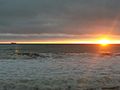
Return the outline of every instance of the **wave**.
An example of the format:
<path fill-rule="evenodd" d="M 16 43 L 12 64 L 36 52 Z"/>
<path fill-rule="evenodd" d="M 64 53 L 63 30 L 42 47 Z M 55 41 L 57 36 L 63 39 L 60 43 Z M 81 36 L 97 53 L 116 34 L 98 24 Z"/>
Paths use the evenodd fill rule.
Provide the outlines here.
<path fill-rule="evenodd" d="M 8 59 L 2 60 L 4 59 L 0 59 L 0 90 L 120 90 L 120 61 L 119 63 L 120 58 L 118 54 L 118 56 L 115 56 L 119 53 L 113 53 L 112 55 L 107 53 L 101 56 L 102 53 L 97 54 L 91 53 L 46 53 L 27 52 L 23 53 L 8 53 L 7 57 L 6 56 L 6 54 L 0 56 L 3 56 Z"/>
<path fill-rule="evenodd" d="M 0 55 L 0 59 L 34 59 L 47 58 L 63 58 L 71 56 L 75 57 L 73 56 L 85 56 L 85 55 L 89 56 L 93 54 L 81 53 L 44 53 L 30 52 L 26 52 L 16 53 L 12 53 L 8 52 L 10 53 L 1 53 Z"/>
<path fill-rule="evenodd" d="M 104 57 L 108 56 L 113 57 L 119 57 L 120 55 L 120 53 L 112 53 L 108 52 L 98 53 L 44 53 L 30 52 L 26 52 L 16 53 L 12 53 L 8 52 L 10 53 L 0 53 L 0 59 L 33 59 L 48 58 L 61 58 L 74 57 L 72 58 L 77 57 L 97 57 L 95 56 L 100 57 Z"/>
<path fill-rule="evenodd" d="M 0 59 L 17 59 L 15 60 L 20 59 L 33 59 L 48 58 L 61 58 L 74 57 L 72 58 L 77 57 L 93 57 L 97 56 L 104 57 L 108 56 L 112 57 L 116 57 L 120 56 L 120 53 L 112 53 L 108 52 L 100 53 L 39 53 L 35 52 L 35 53 L 24 52 L 22 53 L 1 53 L 0 55 Z"/>

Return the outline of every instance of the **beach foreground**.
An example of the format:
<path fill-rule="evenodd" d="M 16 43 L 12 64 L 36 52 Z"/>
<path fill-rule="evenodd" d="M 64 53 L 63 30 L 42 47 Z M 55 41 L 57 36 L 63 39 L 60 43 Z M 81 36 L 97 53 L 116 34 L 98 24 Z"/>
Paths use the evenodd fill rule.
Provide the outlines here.
<path fill-rule="evenodd" d="M 32 58 L 31 59 L 25 56 L 20 56 L 11 57 L 14 59 L 0 59 L 0 90 L 120 90 L 120 56 L 112 56 L 108 55 L 102 56 L 98 54 L 77 53 L 61 54 L 47 54 L 41 53 L 42 57 Z"/>

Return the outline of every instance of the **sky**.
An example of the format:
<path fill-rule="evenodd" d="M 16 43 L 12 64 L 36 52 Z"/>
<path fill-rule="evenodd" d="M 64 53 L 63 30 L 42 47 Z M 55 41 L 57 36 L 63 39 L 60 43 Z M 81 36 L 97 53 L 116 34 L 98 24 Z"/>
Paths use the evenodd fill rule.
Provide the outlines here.
<path fill-rule="evenodd" d="M 120 12 L 119 14 L 120 8 L 120 0 L 0 0 L 0 42 L 23 42 L 28 43 L 26 42 L 51 43 L 52 42 L 57 43 L 55 42 L 63 43 L 84 42 L 91 42 L 96 39 L 101 37 L 102 36 L 111 38 L 117 41 L 119 41 L 120 35 L 120 26 L 119 22 L 120 20 Z"/>

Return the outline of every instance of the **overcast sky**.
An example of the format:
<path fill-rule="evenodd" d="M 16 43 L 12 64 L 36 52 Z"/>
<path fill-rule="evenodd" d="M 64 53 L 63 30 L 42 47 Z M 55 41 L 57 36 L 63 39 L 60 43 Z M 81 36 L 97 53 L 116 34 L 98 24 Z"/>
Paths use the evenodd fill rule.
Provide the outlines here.
<path fill-rule="evenodd" d="M 93 35 L 102 34 L 111 34 L 118 35 L 119 37 L 120 31 L 120 27 L 119 23 L 120 17 L 120 0 L 0 0 L 0 41 L 24 41 L 24 40 L 28 41 L 33 40 L 31 41 L 38 40 L 38 41 L 58 39 L 77 38 L 79 37 L 80 39 L 94 37 Z"/>

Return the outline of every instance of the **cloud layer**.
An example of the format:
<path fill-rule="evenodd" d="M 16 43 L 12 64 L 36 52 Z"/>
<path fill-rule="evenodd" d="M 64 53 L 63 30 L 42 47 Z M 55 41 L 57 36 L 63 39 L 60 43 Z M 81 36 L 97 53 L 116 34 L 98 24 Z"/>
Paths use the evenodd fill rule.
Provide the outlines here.
<path fill-rule="evenodd" d="M 60 34 L 64 35 L 61 37 L 66 38 L 68 37 L 66 36 L 79 35 L 101 33 L 101 34 L 106 33 L 120 34 L 120 29 L 119 31 L 120 26 L 119 23 L 120 15 L 119 10 L 120 12 L 120 4 L 119 6 L 120 1 L 118 0 L 0 0 L 0 34 L 2 34 L 3 32 L 2 39 L 0 40 L 4 41 L 4 39 L 9 39 L 7 38 L 11 37 L 11 40 L 14 40 L 14 37 L 19 40 L 20 39 L 24 38 L 23 34 L 27 35 L 28 39 L 31 38 L 31 39 L 35 37 L 39 39 L 47 38 L 46 33 L 48 36 L 52 35 L 51 38 L 60 38 L 59 35 Z M 43 35 L 39 37 L 37 36 L 31 36 L 31 34 L 41 34 Z M 8 37 L 8 34 L 11 34 L 11 36 Z M 58 36 L 54 35 L 58 33 Z M 18 35 L 16 36 L 13 35 Z"/>

